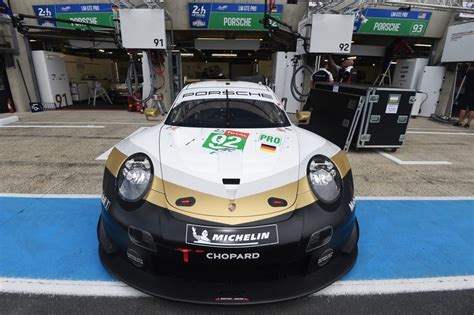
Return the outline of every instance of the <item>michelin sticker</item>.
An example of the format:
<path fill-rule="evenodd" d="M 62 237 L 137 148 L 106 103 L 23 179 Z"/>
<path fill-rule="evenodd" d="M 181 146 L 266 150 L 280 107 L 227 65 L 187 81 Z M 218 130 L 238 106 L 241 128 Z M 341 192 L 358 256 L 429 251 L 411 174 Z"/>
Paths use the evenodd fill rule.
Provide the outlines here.
<path fill-rule="evenodd" d="M 216 130 L 218 131 L 211 132 L 208 137 L 203 143 L 202 147 L 207 148 L 213 150 L 239 150 L 243 151 L 244 148 L 249 135 L 249 133 L 242 132 L 230 130 Z"/>
<path fill-rule="evenodd" d="M 279 242 L 277 225 L 268 225 L 264 226 L 239 228 L 215 227 L 187 224 L 186 229 L 186 244 L 198 245 L 208 247 L 234 248 L 266 246 L 280 243 Z"/>

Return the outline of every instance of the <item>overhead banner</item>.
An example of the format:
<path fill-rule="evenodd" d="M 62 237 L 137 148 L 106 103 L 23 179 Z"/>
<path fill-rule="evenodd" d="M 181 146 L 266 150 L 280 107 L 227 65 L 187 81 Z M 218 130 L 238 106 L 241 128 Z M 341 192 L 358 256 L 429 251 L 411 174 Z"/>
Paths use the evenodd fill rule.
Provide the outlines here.
<path fill-rule="evenodd" d="M 384 9 L 375 9 L 369 8 L 361 11 L 356 14 L 354 26 L 354 33 L 366 34 L 383 35 L 408 36 L 422 36 L 424 35 L 431 16 L 431 12 L 394 10 Z"/>
<path fill-rule="evenodd" d="M 248 3 L 244 4 L 234 3 L 188 3 L 189 19 L 189 29 L 196 29 L 229 30 L 264 30 L 261 20 L 263 20 L 265 10 L 265 6 L 262 4 L 256 4 Z M 271 12 L 272 17 L 280 20 L 283 8 L 283 5 L 277 5 Z"/>
<path fill-rule="evenodd" d="M 69 21 L 72 23 L 67 22 L 53 21 L 45 19 L 43 20 L 38 20 L 39 25 L 48 26 L 52 26 L 70 29 L 88 29 L 90 26 L 74 23 L 75 22 L 79 22 L 97 25 L 97 27 L 91 26 L 92 29 L 100 29 L 100 26 L 106 26 L 113 27 L 114 25 L 113 21 L 112 4 L 110 3 L 95 3 L 91 4 L 72 4 L 50 5 L 33 5 L 33 10 L 36 16 L 41 17 L 61 19 Z"/>

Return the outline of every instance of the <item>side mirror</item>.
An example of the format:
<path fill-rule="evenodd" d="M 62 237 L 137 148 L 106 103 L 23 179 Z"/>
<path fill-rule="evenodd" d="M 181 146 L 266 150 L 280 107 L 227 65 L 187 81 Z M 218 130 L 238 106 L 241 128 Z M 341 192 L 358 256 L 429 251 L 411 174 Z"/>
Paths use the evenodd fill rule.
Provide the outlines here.
<path fill-rule="evenodd" d="M 296 117 L 299 124 L 309 124 L 309 123 L 311 116 L 311 112 L 307 111 L 301 111 L 296 113 Z"/>
<path fill-rule="evenodd" d="M 158 117 L 160 113 L 159 109 L 157 108 L 146 108 L 144 111 L 145 116 L 147 120 L 150 120 L 151 117 L 152 120 L 156 120 L 154 118 Z"/>

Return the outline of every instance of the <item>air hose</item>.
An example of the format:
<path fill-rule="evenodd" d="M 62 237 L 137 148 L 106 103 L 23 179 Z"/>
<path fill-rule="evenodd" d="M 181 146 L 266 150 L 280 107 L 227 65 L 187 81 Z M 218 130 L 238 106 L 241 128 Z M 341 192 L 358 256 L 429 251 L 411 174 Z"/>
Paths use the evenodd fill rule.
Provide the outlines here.
<path fill-rule="evenodd" d="M 150 91 L 149 95 L 145 98 L 139 99 L 136 97 L 136 93 L 140 88 L 141 84 L 139 83 L 138 76 L 138 70 L 137 66 L 138 62 L 135 58 L 131 58 L 127 73 L 126 84 L 129 92 L 134 100 L 138 102 L 145 103 L 149 101 L 155 93 L 155 83 L 154 68 L 153 64 L 151 60 L 152 57 L 146 52 L 147 56 L 146 60 L 147 59 L 150 71 Z"/>

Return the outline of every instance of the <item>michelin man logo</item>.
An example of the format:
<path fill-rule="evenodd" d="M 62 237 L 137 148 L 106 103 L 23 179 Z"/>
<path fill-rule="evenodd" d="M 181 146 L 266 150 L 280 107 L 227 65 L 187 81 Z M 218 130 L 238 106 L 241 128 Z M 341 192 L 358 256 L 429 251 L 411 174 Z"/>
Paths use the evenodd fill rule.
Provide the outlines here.
<path fill-rule="evenodd" d="M 196 228 L 192 226 L 193 236 L 196 240 L 195 242 L 198 243 L 211 243 L 210 239 L 208 237 L 208 232 L 207 230 L 203 230 L 200 236 L 196 232 Z"/>

